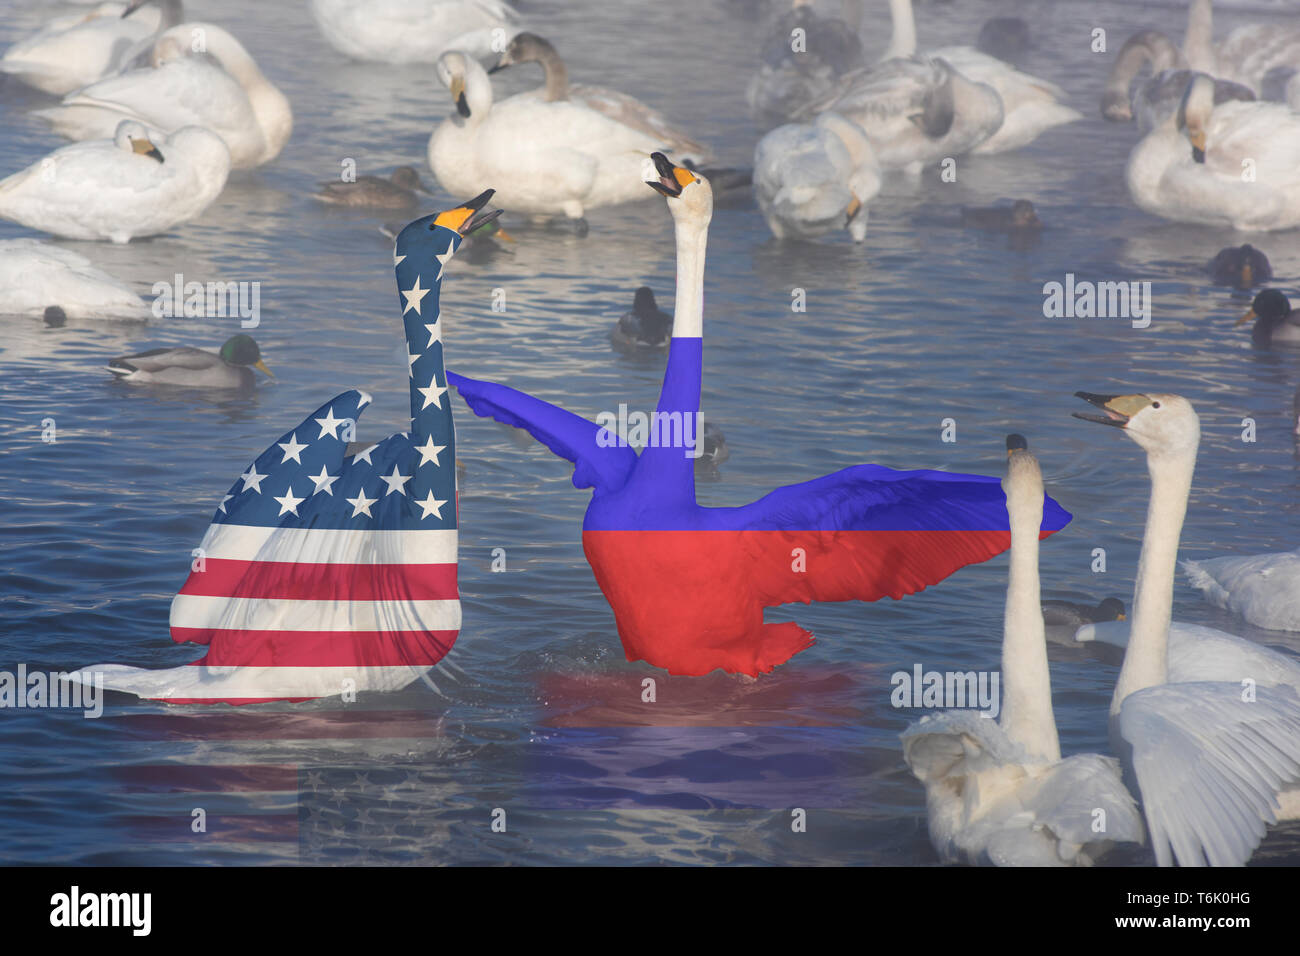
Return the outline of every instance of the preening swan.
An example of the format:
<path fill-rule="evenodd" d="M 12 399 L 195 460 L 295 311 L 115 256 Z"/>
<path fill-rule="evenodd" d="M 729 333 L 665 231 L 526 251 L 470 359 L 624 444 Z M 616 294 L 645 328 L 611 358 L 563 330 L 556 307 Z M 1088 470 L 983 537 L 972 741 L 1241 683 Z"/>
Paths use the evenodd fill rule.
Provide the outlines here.
<path fill-rule="evenodd" d="M 1189 83 L 1178 110 L 1150 131 L 1132 150 L 1126 169 L 1127 186 L 1136 204 L 1145 211 L 1171 220 L 1230 226 L 1236 229 L 1262 231 L 1284 229 L 1300 225 L 1300 128 L 1300 115 L 1283 104 L 1234 101 L 1215 106 L 1215 82 L 1205 75 L 1196 75 Z"/>
<path fill-rule="evenodd" d="M 96 140 L 64 146 L 22 171 L 0 181 L 0 217 L 65 238 L 126 242 L 134 237 L 154 235 L 198 216 L 215 200 L 224 187 L 230 167 L 229 154 L 223 141 L 211 131 L 196 127 L 183 127 L 155 145 L 142 125 L 124 119 L 112 140 Z"/>
<path fill-rule="evenodd" d="M 311 0 L 311 12 L 323 36 L 334 49 L 355 60 L 395 64 L 431 62 L 448 50 L 460 50 L 480 59 L 488 58 L 500 49 L 493 40 L 506 41 L 514 32 L 518 14 L 502 0 Z"/>
<path fill-rule="evenodd" d="M 1002 104 L 1002 120 L 994 132 L 971 149 L 975 154 L 994 154 L 1016 149 L 1029 143 L 1050 128 L 1081 119 L 1083 114 L 1061 102 L 1066 93 L 1056 84 L 1021 72 L 1009 64 L 969 46 L 952 46 L 923 51 L 926 56 L 940 58 L 973 83 L 985 84 L 997 92 Z M 910 56 L 916 53 L 916 30 L 911 0 L 890 0 L 893 33 L 886 57 Z"/>
<path fill-rule="evenodd" d="M 286 97 L 268 80 L 242 45 L 224 29 L 209 23 L 190 22 L 167 30 L 155 41 L 151 68 L 137 69 L 101 81 L 64 98 L 61 106 L 35 111 L 63 136 L 78 140 L 110 135 L 122 119 L 132 119 L 166 133 L 184 126 L 203 126 L 222 137 L 230 151 L 232 169 L 252 168 L 272 160 L 281 152 L 293 129 L 292 110 Z M 196 45 L 205 52 L 195 53 Z"/>
<path fill-rule="evenodd" d="M 1079 396 L 1102 411 L 1102 415 L 1076 413 L 1076 417 L 1120 428 L 1146 451 L 1152 492 L 1137 574 L 1131 624 L 1089 625 L 1085 630 L 1131 631 L 1110 708 L 1110 740 L 1124 767 L 1125 780 L 1141 803 L 1157 862 L 1161 865 L 1244 865 L 1266 833 L 1266 826 L 1300 812 L 1296 789 L 1300 782 L 1300 664 L 1253 643 L 1213 629 L 1170 624 L 1178 546 L 1195 465 L 1200 432 L 1198 414 L 1184 397 L 1166 394 L 1110 396 L 1078 392 Z"/>
<path fill-rule="evenodd" d="M 1257 347 L 1265 348 L 1275 345 L 1300 347 L 1300 310 L 1292 309 L 1289 299 L 1277 289 L 1265 289 L 1255 296 L 1250 310 L 1237 321 L 1238 326 L 1254 320 L 1252 328 L 1252 341 Z"/>
<path fill-rule="evenodd" d="M 134 384 L 169 385 L 196 388 L 248 389 L 254 387 L 255 377 L 250 369 L 257 368 L 269 377 L 274 377 L 262 359 L 258 345 L 250 336 L 241 333 L 230 337 L 216 353 L 192 347 L 160 348 L 111 360 L 106 367 L 119 380 Z"/>
<path fill-rule="evenodd" d="M 713 158 L 707 148 L 672 126 L 662 114 L 631 96 L 616 90 L 585 84 L 569 84 L 566 65 L 550 42 L 532 33 L 523 32 L 513 38 L 489 73 L 495 73 L 510 66 L 532 62 L 539 64 L 544 72 L 544 85 L 532 93 L 547 103 L 569 101 L 597 112 L 622 125 L 641 132 L 659 143 L 658 149 L 680 161 L 702 166 Z"/>
<path fill-rule="evenodd" d="M 753 180 L 756 198 L 771 231 L 778 238 L 812 238 L 845 227 L 855 241 L 862 242 L 867 232 L 867 204 L 878 194 L 882 186 L 881 169 L 868 137 L 854 124 L 833 112 L 824 112 L 811 123 L 786 124 L 767 133 L 755 147 Z"/>
<path fill-rule="evenodd" d="M 643 183 L 647 170 L 645 154 L 659 149 L 659 137 L 639 127 L 623 123 L 573 98 L 548 102 L 536 91 L 519 94 L 495 104 L 490 77 L 476 60 L 456 50 L 440 57 L 437 63 L 438 78 L 449 88 L 456 111 L 436 128 L 428 143 L 428 163 L 443 189 L 453 194 L 472 194 L 497 183 L 494 205 L 540 219 L 562 216 L 578 222 L 579 232 L 584 231 L 583 217 L 588 209 L 649 198 Z"/>
<path fill-rule="evenodd" d="M 1189 84 L 1198 71 L 1188 69 L 1180 51 L 1167 36 L 1157 31 L 1142 31 L 1130 37 L 1119 52 L 1107 80 L 1101 103 L 1102 114 L 1105 119 L 1117 122 L 1137 122 L 1139 129 L 1146 131 L 1154 128 L 1176 112 Z M 1211 76 L 1215 84 L 1214 100 L 1216 104 L 1233 100 L 1250 101 L 1258 98 L 1250 88 L 1241 84 Z M 1143 79 L 1137 78 L 1148 63 L 1152 74 Z"/>
<path fill-rule="evenodd" d="M 1207 600 L 1219 607 L 1239 615 L 1255 626 L 1275 630 L 1300 631 L 1300 550 L 1238 557 L 1232 556 L 1185 561 L 1182 566 L 1191 584 L 1202 592 Z"/>
<path fill-rule="evenodd" d="M 767 31 L 760 53 L 760 67 L 747 86 L 746 97 L 752 116 L 764 125 L 774 126 L 795 118 L 808 104 L 823 97 L 839 77 L 862 64 L 863 53 L 859 33 L 861 17 L 861 0 L 842 0 L 841 17 L 825 16 L 817 13 L 811 0 L 793 0 L 793 7 L 775 20 Z"/>
<path fill-rule="evenodd" d="M 670 162 L 662 153 L 652 156 L 656 178 L 647 183 L 666 197 L 676 225 L 677 280 L 670 350 L 655 421 L 655 432 L 639 455 L 610 423 L 598 424 L 508 387 L 448 372 L 448 378 L 474 413 L 526 430 L 556 454 L 574 463 L 573 485 L 594 490 L 583 523 L 583 550 L 611 607 L 628 660 L 645 660 L 674 674 L 702 675 L 716 669 L 753 676 L 768 672 L 811 645 L 812 635 L 794 622 L 765 622 L 763 609 L 784 603 L 875 599 L 912 593 L 1007 547 L 1006 511 L 996 478 L 860 464 L 804 483 L 779 488 L 751 504 L 738 507 L 702 507 L 697 503 L 693 457 L 699 438 L 705 252 L 714 199 L 707 178 Z M 1048 533 L 1063 527 L 1070 517 L 1050 499 L 1042 523 Z M 808 573 L 792 573 L 791 548 L 820 556 Z"/>
<path fill-rule="evenodd" d="M 182 22 L 181 0 L 135 0 L 131 3 L 119 2 L 102 3 L 86 14 L 55 18 L 35 34 L 12 45 L 0 60 L 0 71 L 38 90 L 60 96 L 81 88 L 128 66 L 136 55 L 146 50 L 153 35 Z"/>
<path fill-rule="evenodd" d="M 143 321 L 149 318 L 150 310 L 143 300 L 123 282 L 96 268 L 83 256 L 66 248 L 32 239 L 0 240 L 0 315 L 44 315 L 49 308 L 59 309 L 63 318 L 117 319 Z"/>
<path fill-rule="evenodd" d="M 967 154 L 998 130 L 1003 120 L 1002 100 L 992 86 L 972 81 L 941 59 L 912 56 L 893 58 L 846 74 L 823 99 L 813 102 L 802 115 L 810 119 L 821 112 L 833 111 L 861 128 L 875 150 L 880 165 L 886 169 L 901 168 L 912 174 L 942 159 Z"/>
<path fill-rule="evenodd" d="M 1004 486 L 1011 530 L 1010 563 L 1004 618 L 1001 677 L 1004 700 L 998 721 L 969 710 L 954 710 L 924 717 L 902 733 L 905 761 L 925 787 L 931 842 L 944 862 L 1025 866 L 1090 865 L 1117 842 L 1143 842 L 1145 830 L 1133 799 L 1122 782 L 1119 761 L 1093 753 L 1062 758 L 1052 706 L 1044 621 L 1041 610 L 1038 557 L 1044 501 L 1041 470 L 1021 435 L 1007 438 L 1008 462 Z"/>

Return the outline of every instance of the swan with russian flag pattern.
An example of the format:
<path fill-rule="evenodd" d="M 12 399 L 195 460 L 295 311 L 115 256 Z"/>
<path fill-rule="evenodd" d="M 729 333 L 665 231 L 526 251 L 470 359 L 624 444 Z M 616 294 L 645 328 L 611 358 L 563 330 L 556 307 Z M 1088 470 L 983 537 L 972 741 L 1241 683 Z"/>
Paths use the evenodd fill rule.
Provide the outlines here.
<path fill-rule="evenodd" d="M 448 379 L 476 414 L 527 430 L 553 452 L 574 463 L 573 485 L 595 488 L 584 520 L 583 547 L 598 584 L 613 609 L 626 656 L 683 675 L 703 675 L 715 669 L 750 675 L 768 672 L 812 644 L 812 635 L 794 622 L 764 623 L 764 608 L 785 603 L 899 598 L 938 582 L 964 565 L 987 559 L 1009 547 L 1008 515 L 999 478 L 930 471 L 898 471 L 878 465 L 857 465 L 801 484 L 779 488 L 755 502 L 739 507 L 705 508 L 695 502 L 694 459 L 685 447 L 648 447 L 639 455 L 604 427 L 508 387 L 448 372 Z M 699 411 L 702 365 L 704 250 L 713 202 L 708 179 L 654 153 L 657 180 L 647 183 L 665 196 L 675 221 L 678 262 L 675 310 L 668 362 L 658 406 L 658 420 L 687 425 Z M 1049 497 L 1044 513 L 1043 534 L 1061 529 L 1071 517 Z"/>
<path fill-rule="evenodd" d="M 257 457 L 224 496 L 203 539 L 194 569 L 173 601 L 170 621 L 172 640 L 206 645 L 207 655 L 190 665 L 162 671 L 107 664 L 85 668 L 75 678 L 91 682 L 102 674 L 104 687 L 173 703 L 247 703 L 278 699 L 301 700 L 357 691 L 393 691 L 416 681 L 450 651 L 462 621 L 457 582 L 457 516 L 454 433 L 443 362 L 439 300 L 443 269 L 467 233 L 498 214 L 479 212 L 492 194 L 490 190 L 458 208 L 411 222 L 396 238 L 394 261 L 409 358 L 411 429 L 366 447 L 348 448 L 355 423 L 371 398 L 357 389 L 344 392 L 319 407 Z"/>

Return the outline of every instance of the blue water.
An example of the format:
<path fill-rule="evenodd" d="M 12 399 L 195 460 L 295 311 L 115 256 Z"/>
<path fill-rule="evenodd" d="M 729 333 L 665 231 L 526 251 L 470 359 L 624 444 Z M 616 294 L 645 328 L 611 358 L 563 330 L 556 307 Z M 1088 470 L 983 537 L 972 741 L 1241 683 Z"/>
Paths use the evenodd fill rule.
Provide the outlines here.
<path fill-rule="evenodd" d="M 571 488 L 569 466 L 510 430 L 472 416 L 457 402 L 464 624 L 457 646 L 431 678 L 392 695 L 243 709 L 167 707 L 114 696 L 98 721 L 67 711 L 0 710 L 0 862 L 161 863 L 931 863 L 922 790 L 903 765 L 897 734 L 919 713 L 890 707 L 890 673 L 997 668 L 1007 562 L 996 558 L 905 600 L 777 610 L 815 632 L 818 644 L 762 680 L 672 678 L 624 658 L 609 611 L 584 560 L 578 535 L 587 494 Z M 1239 294 L 1209 286 L 1201 270 L 1213 252 L 1246 236 L 1156 221 L 1132 207 L 1121 174 L 1136 131 L 1103 123 L 1096 108 L 1110 57 L 1089 52 L 1092 27 L 1107 28 L 1113 49 L 1138 27 L 1182 28 L 1182 6 L 965 0 L 918 6 L 922 46 L 971 41 L 983 19 L 1011 11 L 1029 20 L 1036 42 L 1023 67 L 1063 85 L 1086 117 L 1011 155 L 959 160 L 957 182 L 894 183 L 871 207 L 867 243 L 777 244 L 751 202 L 716 211 L 709 237 L 703 411 L 725 434 L 733 456 L 699 492 L 703 504 L 732 504 L 858 462 L 999 474 L 1007 431 L 1027 434 L 1073 523 L 1042 548 L 1046 596 L 1129 599 L 1147 496 L 1143 457 L 1119 432 L 1072 420 L 1073 391 L 1176 390 L 1197 404 L 1204 432 L 1182 556 L 1292 549 L 1300 536 L 1296 451 L 1288 414 L 1300 370 L 1300 353 L 1257 353 L 1233 322 L 1249 305 Z M 426 138 L 450 107 L 430 64 L 403 69 L 346 63 L 322 41 L 301 3 L 191 2 L 191 14 L 230 26 L 294 103 L 295 135 L 274 164 L 237 177 L 199 221 L 130 245 L 66 243 L 143 293 L 173 276 L 262 282 L 262 321 L 255 334 L 277 378 L 246 397 L 134 388 L 110 381 L 105 360 L 144 348 L 183 343 L 214 347 L 237 329 L 233 320 L 170 319 L 147 326 L 86 323 L 57 329 L 10 317 L 0 328 L 0 668 L 66 669 L 104 660 L 162 668 L 199 656 L 168 639 L 168 607 L 215 506 L 235 475 L 291 422 L 348 386 L 375 395 L 359 438 L 384 436 L 406 424 L 406 364 L 383 216 L 323 208 L 309 194 L 351 157 L 365 173 L 424 163 Z M 675 258 L 669 213 L 655 200 L 591 213 L 587 239 L 509 224 L 517 240 L 503 256 L 453 262 L 442 295 L 448 365 L 467 374 L 507 382 L 591 417 L 605 409 L 654 407 L 663 359 L 629 360 L 611 352 L 606 333 L 642 282 L 671 302 Z M 657 106 L 735 166 L 749 163 L 759 132 L 745 116 L 744 91 L 761 38 L 751 3 L 674 0 L 637 4 L 528 2 L 529 24 L 558 44 L 574 79 L 614 85 Z M 1115 661 L 1054 646 L 1051 669 L 1064 751 L 1102 750 Z M 1065 277 L 1152 282 L 1154 322 L 1142 331 L 1122 320 L 1044 319 L 1041 286 Z M 28 111 L 49 101 L 10 83 L 0 86 L 0 173 L 21 169 L 60 144 Z M 1028 249 L 956 226 L 961 205 L 1031 198 L 1047 227 Z M 1298 636 L 1256 630 L 1209 607 L 1180 581 L 1174 617 L 1223 627 L 1298 654 Z M 1300 277 L 1300 244 L 1293 233 L 1258 238 L 1284 287 Z M 1255 861 L 1300 863 L 1300 827 L 1275 830 Z M 15 0 L 0 45 L 33 29 L 46 5 Z M 882 51 L 889 34 L 883 3 L 868 3 L 867 49 Z M 499 96 L 539 81 L 524 67 L 496 77 Z M 1218 31 L 1267 14 L 1219 10 Z M 1256 443 L 1239 440 L 1245 416 L 1258 421 Z M 56 419 L 58 443 L 41 442 L 43 418 Z M 1107 549 L 1107 573 L 1090 571 L 1096 547 Z M 641 702 L 644 678 L 657 680 L 657 702 Z M 793 289 L 806 290 L 807 312 L 791 313 Z M 494 548 L 505 548 L 507 573 L 491 572 Z M 956 420 L 956 442 L 940 441 L 945 418 Z M 795 807 L 807 812 L 806 833 L 791 829 Z M 30 234 L 0 222 L 0 239 Z"/>

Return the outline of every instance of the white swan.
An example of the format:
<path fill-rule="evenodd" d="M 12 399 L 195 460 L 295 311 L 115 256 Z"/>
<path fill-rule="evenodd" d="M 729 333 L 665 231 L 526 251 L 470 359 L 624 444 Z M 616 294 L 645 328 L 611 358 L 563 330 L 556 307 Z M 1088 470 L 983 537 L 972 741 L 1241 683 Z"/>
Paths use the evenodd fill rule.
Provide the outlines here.
<path fill-rule="evenodd" d="M 47 93 L 61 96 L 119 71 L 143 48 L 156 33 L 181 22 L 181 0 L 135 0 L 130 4 L 123 2 L 101 3 L 88 13 L 56 18 L 36 33 L 10 46 L 0 60 L 0 70 L 27 85 Z"/>
<path fill-rule="evenodd" d="M 652 197 L 643 186 L 648 173 L 646 154 L 660 150 L 659 137 L 617 120 L 574 99 L 547 102 L 538 91 L 528 91 L 494 104 L 491 81 L 483 67 L 469 55 L 454 50 L 437 59 L 437 74 L 450 91 L 457 111 L 436 128 L 428 143 L 428 164 L 444 190 L 454 195 L 481 192 L 490 182 L 496 189 L 493 205 L 540 219 L 563 216 L 578 222 L 581 231 L 585 210 Z"/>
<path fill-rule="evenodd" d="M 1300 551 L 1236 557 L 1229 556 L 1183 562 L 1183 569 L 1192 585 L 1200 590 L 1211 603 L 1237 614 L 1255 626 L 1275 630 L 1300 631 Z M 1297 686 L 1300 686 L 1300 665 L 1297 665 Z"/>
<path fill-rule="evenodd" d="M 1142 31 L 1128 38 L 1117 56 L 1107 80 L 1101 103 L 1102 114 L 1105 119 L 1116 122 L 1136 121 L 1142 131 L 1150 130 L 1176 112 L 1190 82 L 1197 72 L 1187 69 L 1183 55 L 1168 37 L 1157 31 Z M 1215 104 L 1236 100 L 1249 101 L 1257 98 L 1248 86 L 1215 77 Z M 1135 83 L 1138 76 L 1148 63 L 1152 71 L 1150 76 Z"/>
<path fill-rule="evenodd" d="M 1090 865 L 1116 842 L 1143 842 L 1145 832 L 1136 805 L 1122 782 L 1118 761 L 1092 753 L 1062 758 L 1053 712 L 1044 623 L 1040 603 L 1038 555 L 1044 500 L 1041 470 L 1020 436 L 1008 436 L 1008 470 L 1004 483 L 1011 530 L 1010 564 L 1002 648 L 1003 706 L 997 722 L 970 711 L 952 710 L 920 719 L 902 734 L 905 758 L 914 774 L 925 784 L 930 835 L 936 850 L 945 862 L 993 863 L 1000 865 Z"/>
<path fill-rule="evenodd" d="M 500 0 L 311 0 L 311 12 L 323 36 L 334 49 L 354 60 L 399 64 L 432 61 L 448 50 L 461 50 L 479 59 L 495 55 L 516 31 L 517 12 Z"/>
<path fill-rule="evenodd" d="M 1261 841 L 1269 824 L 1300 815 L 1300 698 L 1294 680 L 1300 676 L 1300 666 L 1261 646 L 1212 629 L 1177 624 L 1171 631 L 1172 596 L 1179 543 L 1199 444 L 1199 416 L 1182 396 L 1164 394 L 1109 396 L 1078 392 L 1079 396 L 1105 412 L 1104 416 L 1075 413 L 1079 418 L 1119 427 L 1146 451 L 1151 493 L 1130 620 L 1132 629 L 1110 707 L 1110 740 L 1124 767 L 1126 780 L 1140 799 L 1157 862 L 1161 865 L 1244 865 Z M 1119 630 L 1124 624 L 1089 625 L 1097 630 Z"/>
<path fill-rule="evenodd" d="M 761 64 L 747 86 L 746 97 L 752 117 L 766 125 L 782 124 L 794 118 L 808 104 L 824 96 L 838 78 L 862 63 L 863 53 L 859 33 L 861 21 L 861 0 L 843 0 L 839 17 L 818 15 L 811 0 L 793 0 L 792 8 L 776 19 L 767 30 L 760 54 Z M 796 35 L 799 39 L 798 50 L 794 47 Z"/>
<path fill-rule="evenodd" d="M 1234 101 L 1215 106 L 1215 81 L 1199 73 L 1190 81 L 1178 110 L 1136 143 L 1126 166 L 1126 180 L 1131 197 L 1142 210 L 1171 220 L 1229 226 L 1241 230 L 1268 231 L 1300 226 L 1300 115 L 1283 104 Z"/>
<path fill-rule="evenodd" d="M 1002 100 L 1003 119 L 997 130 L 970 150 L 977 154 L 993 154 L 1014 150 L 1031 142 L 1048 129 L 1081 119 L 1083 114 L 1061 102 L 1066 93 L 1056 84 L 1024 73 L 1007 63 L 969 46 L 952 46 L 924 51 L 927 56 L 941 58 L 969 80 L 991 86 Z M 889 0 L 893 30 L 886 57 L 909 56 L 916 53 L 916 29 L 911 0 Z"/>
<path fill-rule="evenodd" d="M 76 319 L 116 319 L 144 321 L 150 317 L 150 310 L 143 300 L 123 282 L 93 266 L 87 258 L 70 250 L 36 240 L 24 238 L 0 241 L 0 315 L 40 315 L 53 307 L 62 310 L 65 316 Z"/>
<path fill-rule="evenodd" d="M 940 58 L 896 57 L 845 74 L 825 98 L 814 102 L 799 115 L 809 119 L 823 112 L 832 111 L 855 123 L 868 136 L 883 169 L 903 169 L 912 175 L 938 160 L 968 153 L 998 130 L 1004 118 L 1001 98 L 990 85 L 973 82 Z"/>
<path fill-rule="evenodd" d="M 677 161 L 702 166 L 713 158 L 710 150 L 675 127 L 658 111 L 629 95 L 613 89 L 587 84 L 569 84 L 566 65 L 550 42 L 530 32 L 521 32 L 513 38 L 489 73 L 495 73 L 510 66 L 532 62 L 538 63 L 543 69 L 544 85 L 526 94 L 548 103 L 569 101 L 599 113 L 622 125 L 643 133 L 660 144 L 657 151 L 673 156 Z"/>
<path fill-rule="evenodd" d="M 1210 0 L 1191 0 L 1183 45 L 1183 53 L 1190 68 L 1224 79 L 1244 84 L 1259 94 L 1263 93 L 1268 75 L 1275 70 L 1300 70 L 1300 24 L 1255 24 L 1239 27 L 1216 45 L 1213 41 L 1212 7 Z"/>
<path fill-rule="evenodd" d="M 867 204 L 881 191 L 881 168 L 869 140 L 858 127 L 833 112 L 825 112 L 810 124 L 787 124 L 770 131 L 760 141 L 755 150 L 753 180 L 757 202 L 772 232 L 778 238 L 811 238 L 845 227 L 855 241 L 862 242 L 867 232 Z"/>
<path fill-rule="evenodd" d="M 113 140 L 96 140 L 65 146 L 22 171 L 0 181 L 0 217 L 65 238 L 127 242 L 133 237 L 154 235 L 198 216 L 223 190 L 230 166 L 229 153 L 220 137 L 200 127 L 183 127 L 155 146 L 142 125 L 128 120 L 121 123 Z"/>
<path fill-rule="evenodd" d="M 210 23 L 190 22 L 166 30 L 154 44 L 152 68 L 133 70 L 101 81 L 65 97 L 61 106 L 35 111 L 64 136 L 76 140 L 109 136 L 122 119 L 133 119 L 166 133 L 189 125 L 206 127 L 222 137 L 230 150 L 232 169 L 252 168 L 270 161 L 280 153 L 292 131 L 292 112 L 288 99 L 268 80 L 242 45 L 224 29 Z"/>

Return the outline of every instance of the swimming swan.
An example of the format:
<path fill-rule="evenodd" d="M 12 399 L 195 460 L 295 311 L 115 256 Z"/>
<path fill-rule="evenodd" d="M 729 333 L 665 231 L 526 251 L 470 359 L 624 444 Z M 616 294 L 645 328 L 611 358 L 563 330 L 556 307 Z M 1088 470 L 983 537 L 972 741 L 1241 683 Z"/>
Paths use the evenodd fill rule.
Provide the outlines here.
<path fill-rule="evenodd" d="M 199 216 L 223 190 L 230 166 L 229 154 L 220 137 L 205 129 L 190 126 L 178 130 L 156 145 L 142 125 L 124 119 L 111 140 L 94 140 L 64 146 L 26 169 L 0 181 L 0 217 L 65 238 L 126 242 L 135 237 L 155 235 Z"/>
<path fill-rule="evenodd" d="M 1006 513 L 998 480 L 980 476 L 857 465 L 808 482 L 779 488 L 753 503 L 737 507 L 701 507 L 696 500 L 694 461 L 701 386 L 705 246 L 714 201 L 708 180 L 656 153 L 652 158 L 657 177 L 648 183 L 665 196 L 676 226 L 677 280 L 670 351 L 656 417 L 656 435 L 639 454 L 608 424 L 602 426 L 509 387 L 448 372 L 448 379 L 474 413 L 526 430 L 556 454 L 574 463 L 574 487 L 594 489 L 583 523 L 583 549 L 612 610 L 627 657 L 683 675 L 703 675 L 715 669 L 753 676 L 770 671 L 812 644 L 812 635 L 794 622 L 764 622 L 764 608 L 784 603 L 898 598 L 943 579 L 966 564 L 987 559 L 1007 546 Z M 1048 533 L 1061 528 L 1070 517 L 1052 501 L 1042 524 Z M 800 567 L 800 553 L 811 561 Z"/>
<path fill-rule="evenodd" d="M 108 136 L 122 119 L 134 119 L 166 134 L 184 126 L 202 126 L 221 136 L 230 150 L 232 169 L 254 168 L 277 157 L 292 133 L 293 119 L 289 101 L 263 74 L 252 57 L 232 35 L 214 24 L 190 22 L 166 30 L 155 42 L 151 68 L 137 69 L 101 81 L 64 98 L 61 106 L 35 111 L 65 137 L 76 140 Z M 206 53 L 193 53 L 193 46 L 202 43 Z"/>
<path fill-rule="evenodd" d="M 857 126 L 833 112 L 824 112 L 811 123 L 788 123 L 767 133 L 757 144 L 754 156 L 753 184 L 758 204 L 775 238 L 813 238 L 838 229 L 847 229 L 854 241 L 864 241 L 867 229 L 867 205 L 882 188 L 881 168 L 869 139 Z"/>
<path fill-rule="evenodd" d="M 93 266 L 87 258 L 66 248 L 33 239 L 25 238 L 0 241 L 0 315 L 41 315 L 52 307 L 60 309 L 65 318 L 110 319 L 146 321 L 151 313 L 144 301 L 123 282 Z"/>
<path fill-rule="evenodd" d="M 493 45 L 494 39 L 506 40 L 513 34 L 518 16 L 511 6 L 499 0 L 311 0 L 311 12 L 324 38 L 334 49 L 354 60 L 393 64 L 428 63 L 449 50 L 462 50 L 479 59 L 493 56 L 501 48 Z"/>
<path fill-rule="evenodd" d="M 1266 826 L 1300 813 L 1300 664 L 1247 640 L 1207 628 L 1170 623 L 1178 546 L 1199 445 L 1199 416 L 1184 397 L 1166 394 L 1111 396 L 1077 392 L 1104 415 L 1074 413 L 1079 418 L 1123 429 L 1146 453 L 1152 488 L 1129 623 L 1093 624 L 1084 629 L 1131 632 L 1110 707 L 1110 743 L 1123 764 L 1126 784 L 1139 797 L 1158 865 L 1244 865 L 1265 835 Z"/>
<path fill-rule="evenodd" d="M 1269 231 L 1300 226 L 1300 127 L 1300 115 L 1280 103 L 1230 101 L 1215 106 L 1215 84 L 1209 77 L 1198 73 L 1188 85 L 1178 110 L 1150 131 L 1132 150 L 1126 168 L 1126 184 L 1135 203 L 1145 211 L 1170 220 L 1229 226 L 1241 230 Z"/>
<path fill-rule="evenodd" d="M 1065 92 L 1055 84 L 1022 72 L 1005 62 L 969 46 L 950 46 L 924 51 L 926 56 L 940 58 L 970 81 L 991 87 L 999 96 L 1002 106 L 1002 121 L 992 134 L 970 149 L 974 154 L 993 154 L 1014 150 L 1031 142 L 1048 129 L 1081 119 L 1083 114 L 1063 103 Z M 916 53 L 916 28 L 911 0 L 889 0 L 893 30 L 886 57 L 910 56 Z"/>
<path fill-rule="evenodd" d="M 1040 467 L 1021 436 L 1008 436 L 1008 469 L 1003 483 L 1011 531 L 1010 560 L 1002 643 L 1002 712 L 997 721 L 970 710 L 953 710 L 923 717 L 901 734 L 906 762 L 925 787 L 930 839 L 943 862 L 1027 866 L 1090 865 L 1117 842 L 1144 842 L 1144 826 L 1133 799 L 1122 782 L 1119 761 L 1096 754 L 1081 754 L 1062 759 L 1053 711 L 1044 622 L 1041 611 L 1038 560 L 1040 528 L 1043 520 L 1044 494 Z"/>
<path fill-rule="evenodd" d="M 529 91 L 494 103 L 490 76 L 475 59 L 456 50 L 442 55 L 437 62 L 438 77 L 450 90 L 456 111 L 436 128 L 428 143 L 428 164 L 444 190 L 453 194 L 472 194 L 496 183 L 494 204 L 505 210 L 526 214 L 538 220 L 562 216 L 577 222 L 582 232 L 586 210 L 648 198 L 643 182 L 647 171 L 646 153 L 659 150 L 659 137 L 617 120 L 577 100 L 545 101 L 538 91 Z"/>

